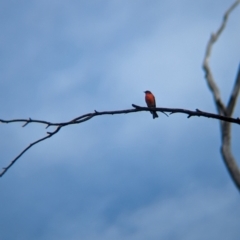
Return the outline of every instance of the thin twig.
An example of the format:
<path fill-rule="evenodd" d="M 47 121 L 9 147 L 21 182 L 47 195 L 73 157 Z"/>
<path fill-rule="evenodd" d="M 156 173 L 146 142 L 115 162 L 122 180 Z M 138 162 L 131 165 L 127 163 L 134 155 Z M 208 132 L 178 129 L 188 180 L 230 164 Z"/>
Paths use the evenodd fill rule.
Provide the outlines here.
<path fill-rule="evenodd" d="M 48 134 L 48 135 L 44 137 L 37 140 L 38 141 L 33 142 L 20 153 L 19 154 L 19 155 L 14 158 L 7 166 L 3 168 L 2 173 L 1 171 L 0 176 L 1 178 L 17 160 L 27 151 L 33 146 L 36 144 L 49 138 L 56 134 L 61 128 L 62 127 L 57 127 L 55 131 L 46 133 Z"/>

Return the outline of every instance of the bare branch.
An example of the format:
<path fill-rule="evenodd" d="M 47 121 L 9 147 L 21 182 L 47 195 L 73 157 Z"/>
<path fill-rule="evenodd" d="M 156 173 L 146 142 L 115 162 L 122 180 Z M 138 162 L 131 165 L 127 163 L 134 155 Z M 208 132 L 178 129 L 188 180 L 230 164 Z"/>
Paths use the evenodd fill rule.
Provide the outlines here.
<path fill-rule="evenodd" d="M 57 123 L 53 123 L 48 121 L 28 119 L 21 119 L 5 120 L 1 119 L 0 122 L 8 124 L 9 123 L 23 122 L 26 123 L 22 126 L 25 126 L 30 123 L 43 124 L 49 126 L 57 126 L 56 130 L 52 132 L 47 132 L 48 135 L 33 142 L 28 146 L 17 156 L 12 160 L 8 166 L 3 168 L 3 170 L 0 174 L 1 178 L 13 164 L 27 151 L 36 144 L 49 138 L 56 134 L 63 127 L 74 124 L 79 124 L 89 120 L 96 116 L 107 115 L 125 114 L 146 111 L 152 111 L 152 110 L 160 112 L 164 114 L 167 112 L 171 114 L 182 113 L 188 115 L 188 118 L 195 116 L 202 117 L 212 118 L 231 123 L 240 124 L 240 119 L 236 117 L 236 119 L 224 116 L 206 112 L 198 110 L 194 111 L 184 109 L 172 108 L 154 108 L 142 107 L 137 105 L 131 104 L 135 109 L 118 110 L 114 111 L 104 111 L 100 112 L 96 110 L 92 113 L 85 114 L 67 122 Z"/>
<path fill-rule="evenodd" d="M 237 100 L 240 87 L 240 64 L 239 67 L 235 83 L 233 88 L 232 93 L 229 100 L 227 107 L 227 116 L 231 116 L 233 114 L 234 108 L 236 104 Z"/>
<path fill-rule="evenodd" d="M 48 125 L 51 126 L 49 125 L 55 126 L 53 125 L 57 126 L 59 124 L 55 123 L 51 123 L 46 121 L 40 120 L 34 120 L 30 118 L 28 119 L 20 119 L 6 120 L 0 119 L 0 123 L 7 123 L 7 124 L 9 123 L 20 122 L 18 123 L 22 122 L 24 123 L 22 127 L 25 127 L 27 124 L 32 123 L 39 123 L 46 124 L 48 127 Z"/>
<path fill-rule="evenodd" d="M 218 113 L 227 117 L 231 117 L 233 113 L 234 108 L 236 104 L 239 91 L 240 87 L 240 68 L 239 66 L 237 77 L 227 106 L 226 108 L 224 104 L 221 99 L 220 92 L 214 80 L 209 64 L 209 60 L 213 44 L 217 41 L 223 30 L 225 29 L 229 15 L 237 6 L 240 2 L 240 0 L 236 0 L 232 5 L 226 12 L 224 15 L 222 23 L 216 33 L 211 35 L 210 39 L 207 45 L 205 57 L 204 56 L 203 68 L 205 72 L 205 77 L 208 85 L 213 94 L 214 101 L 217 108 Z M 221 120 L 220 125 L 221 126 L 222 142 L 221 151 L 224 162 L 233 181 L 240 191 L 240 170 L 232 154 L 231 147 L 231 123 L 228 121 L 222 122 Z"/>
<path fill-rule="evenodd" d="M 79 124 L 83 122 L 87 121 L 94 117 L 104 115 L 115 115 L 132 113 L 136 112 L 149 111 L 157 111 L 162 113 L 165 114 L 165 112 L 172 114 L 177 113 L 182 113 L 190 116 L 206 117 L 237 124 L 240 124 L 240 119 L 238 118 L 233 118 L 211 113 L 202 111 L 198 109 L 194 111 L 185 109 L 175 108 L 166 108 L 162 107 L 152 108 L 144 107 L 133 104 L 131 105 L 135 108 L 131 109 L 120 110 L 106 111 L 98 111 L 94 110 L 94 112 L 85 114 L 66 122 L 60 122 L 56 123 L 47 121 L 30 119 L 32 120 L 26 119 L 20 119 L 6 120 L 0 119 L 0 122 L 8 124 L 11 123 L 23 122 L 28 124 L 31 123 L 46 124 L 44 125 L 51 126 L 64 127 L 68 125 Z"/>
<path fill-rule="evenodd" d="M 224 122 L 222 125 L 222 140 L 221 153 L 224 160 L 224 162 L 231 177 L 237 188 L 240 190 L 240 170 L 237 164 L 233 155 L 232 156 L 231 143 L 231 124 L 227 122 Z"/>
<path fill-rule="evenodd" d="M 171 114 L 169 115 L 176 113 L 182 113 L 188 115 L 188 118 L 195 116 L 202 117 L 211 118 L 232 123 L 240 124 L 240 119 L 238 118 L 234 119 L 234 118 L 227 117 L 220 115 L 207 112 L 202 111 L 198 109 L 195 110 L 197 111 L 185 110 L 187 109 L 171 108 L 152 108 L 150 109 L 155 111 L 162 112 L 167 112 Z M 132 104 L 132 106 L 139 110 L 147 111 L 151 111 L 146 107 L 142 107 Z"/>
<path fill-rule="evenodd" d="M 224 160 L 225 164 L 232 179 L 238 189 L 240 190 L 240 170 L 237 164 L 233 155 L 232 156 L 231 143 L 231 124 L 228 122 L 222 122 L 221 127 L 222 125 L 221 131 L 222 129 L 222 140 L 221 153 Z M 239 67 L 236 79 L 229 102 L 227 108 L 227 116 L 231 116 L 233 113 L 234 108 L 236 104 L 238 96 L 240 85 L 240 65 Z"/>
<path fill-rule="evenodd" d="M 212 73 L 209 64 L 209 60 L 211 53 L 213 45 L 218 39 L 225 28 L 227 23 L 228 18 L 231 12 L 236 8 L 240 1 L 239 0 L 235 2 L 234 2 L 232 6 L 228 9 L 224 15 L 222 23 L 216 33 L 213 33 L 210 38 L 208 42 L 205 55 L 203 64 L 203 68 L 205 72 L 205 76 L 208 85 L 213 94 L 214 100 L 219 114 L 226 115 L 227 113 L 226 108 L 221 99 L 220 92 L 216 84 Z"/>
<path fill-rule="evenodd" d="M 27 147 L 17 156 L 12 160 L 8 166 L 4 167 L 1 173 L 0 172 L 0 176 L 1 178 L 17 160 L 28 150 L 33 146 L 36 144 L 49 138 L 56 134 L 60 129 L 62 127 L 58 127 L 54 132 L 50 133 L 48 131 L 48 135 L 42 138 L 37 140 L 38 141 L 33 142 Z"/>

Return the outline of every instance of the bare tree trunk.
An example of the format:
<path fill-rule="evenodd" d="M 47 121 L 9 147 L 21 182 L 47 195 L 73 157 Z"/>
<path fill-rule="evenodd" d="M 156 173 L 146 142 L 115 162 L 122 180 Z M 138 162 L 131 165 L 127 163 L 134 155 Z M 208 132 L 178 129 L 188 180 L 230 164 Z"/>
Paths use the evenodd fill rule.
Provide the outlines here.
<path fill-rule="evenodd" d="M 228 117 L 232 117 L 237 100 L 240 87 L 240 65 L 239 67 L 235 83 L 227 106 L 226 107 L 221 98 L 220 92 L 216 84 L 212 73 L 209 64 L 209 60 L 211 53 L 213 44 L 217 41 L 223 30 L 225 29 L 228 18 L 231 12 L 236 8 L 240 2 L 239 0 L 234 2 L 232 6 L 228 9 L 224 15 L 222 23 L 216 33 L 212 34 L 209 41 L 207 45 L 205 57 L 204 56 L 203 68 L 205 72 L 205 77 L 208 85 L 213 95 L 213 97 L 217 110 L 219 114 Z M 222 137 L 221 153 L 224 161 L 229 173 L 239 191 L 240 189 L 240 170 L 238 166 L 232 153 L 231 146 L 231 123 L 227 122 L 220 121 L 220 129 Z"/>

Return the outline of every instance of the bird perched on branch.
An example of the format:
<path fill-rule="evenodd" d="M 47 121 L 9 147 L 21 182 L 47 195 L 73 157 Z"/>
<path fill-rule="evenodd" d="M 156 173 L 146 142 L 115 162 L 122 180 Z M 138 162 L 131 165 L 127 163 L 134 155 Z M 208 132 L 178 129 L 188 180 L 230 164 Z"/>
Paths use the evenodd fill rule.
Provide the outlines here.
<path fill-rule="evenodd" d="M 156 106 L 155 98 L 153 94 L 149 91 L 148 90 L 144 92 L 145 94 L 145 99 L 146 103 L 149 108 L 155 108 Z M 156 112 L 157 111 L 150 111 L 153 116 L 153 119 L 158 118 L 158 116 Z"/>

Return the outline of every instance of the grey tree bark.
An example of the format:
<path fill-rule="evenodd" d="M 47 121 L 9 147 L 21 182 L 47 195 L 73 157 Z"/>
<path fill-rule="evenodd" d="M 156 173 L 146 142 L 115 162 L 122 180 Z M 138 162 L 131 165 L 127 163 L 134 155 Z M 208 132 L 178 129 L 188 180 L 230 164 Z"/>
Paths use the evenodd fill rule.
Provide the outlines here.
<path fill-rule="evenodd" d="M 226 12 L 223 17 L 223 21 L 219 28 L 216 32 L 212 34 L 208 42 L 204 59 L 203 64 L 203 69 L 205 73 L 205 77 L 209 88 L 212 93 L 213 97 L 217 110 L 218 114 L 228 117 L 232 117 L 237 101 L 239 91 L 240 87 L 240 65 L 239 67 L 235 83 L 232 91 L 230 95 L 229 101 L 227 105 L 224 104 L 221 98 L 220 92 L 216 83 L 213 76 L 209 63 L 209 61 L 214 43 L 218 40 L 221 34 L 225 28 L 230 14 L 237 7 L 240 2 L 239 0 L 236 0 L 230 7 Z M 240 170 L 234 157 L 232 153 L 231 146 L 231 122 L 220 121 L 221 141 L 221 153 L 225 164 L 230 175 L 238 190 L 240 190 Z"/>

